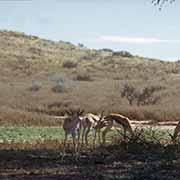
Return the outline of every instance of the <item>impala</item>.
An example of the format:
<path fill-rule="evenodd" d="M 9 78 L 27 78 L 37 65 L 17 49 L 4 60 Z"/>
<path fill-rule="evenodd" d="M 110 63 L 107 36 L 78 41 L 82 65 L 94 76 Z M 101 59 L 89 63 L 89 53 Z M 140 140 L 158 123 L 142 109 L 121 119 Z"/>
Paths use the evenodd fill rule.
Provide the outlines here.
<path fill-rule="evenodd" d="M 124 137 L 126 137 L 126 131 L 129 131 L 130 134 L 133 135 L 133 132 L 131 124 L 129 118 L 124 116 L 120 114 L 118 114 L 112 113 L 104 117 L 104 121 L 106 121 L 104 128 L 105 126 L 105 128 L 102 133 L 103 144 L 105 144 L 106 140 L 106 135 L 111 129 L 113 126 L 116 130 L 119 127 L 123 127 L 124 131 Z"/>
<path fill-rule="evenodd" d="M 87 147 L 88 145 L 88 135 L 90 131 L 91 127 L 92 128 L 94 129 L 94 133 L 93 146 L 95 145 L 96 138 L 97 132 L 98 134 L 100 144 L 101 142 L 100 133 L 100 129 L 104 127 L 106 122 L 101 120 L 103 119 L 103 113 L 100 114 L 102 115 L 95 115 L 91 113 L 89 113 L 85 115 L 82 119 L 82 125 L 83 129 L 82 136 L 82 145 L 84 142 L 84 136 L 85 138 L 85 142 Z"/>
<path fill-rule="evenodd" d="M 79 148 L 80 139 L 81 127 L 81 120 L 80 116 L 82 115 L 84 111 L 82 110 L 83 111 L 77 110 L 79 111 L 68 110 L 70 111 L 66 111 L 67 116 L 68 115 L 67 119 L 66 117 L 63 124 L 63 128 L 65 132 L 64 146 L 64 150 L 66 148 L 66 144 L 69 133 L 72 137 L 73 141 L 73 148 L 76 153 L 76 148 L 78 152 Z M 76 139 L 77 137 L 77 141 Z"/>

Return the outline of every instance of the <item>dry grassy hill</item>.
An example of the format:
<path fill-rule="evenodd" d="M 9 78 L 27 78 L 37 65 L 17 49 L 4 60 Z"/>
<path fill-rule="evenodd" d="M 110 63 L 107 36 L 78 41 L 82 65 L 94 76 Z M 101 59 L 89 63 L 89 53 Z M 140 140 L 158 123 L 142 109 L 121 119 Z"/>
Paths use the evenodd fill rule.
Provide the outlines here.
<path fill-rule="evenodd" d="M 48 124 L 54 125 L 55 121 L 50 121 L 45 114 L 61 114 L 65 108 L 74 108 L 81 107 L 87 111 L 98 112 L 104 110 L 106 112 L 119 112 L 131 118 L 140 120 L 151 119 L 156 121 L 179 120 L 180 116 L 180 62 L 167 62 L 135 56 L 129 56 L 129 54 L 114 52 L 107 49 L 101 50 L 91 50 L 83 47 L 77 46 L 67 42 L 55 42 L 38 38 L 34 36 L 28 36 L 22 33 L 7 31 L 0 31 L 0 123 L 9 123 Z M 151 95 L 158 98 L 157 102 L 148 105 L 146 104 L 138 106 L 136 100 L 131 106 L 127 99 L 120 96 L 125 84 L 139 92 L 142 92 L 144 87 L 148 88 L 155 87 L 156 91 Z"/>

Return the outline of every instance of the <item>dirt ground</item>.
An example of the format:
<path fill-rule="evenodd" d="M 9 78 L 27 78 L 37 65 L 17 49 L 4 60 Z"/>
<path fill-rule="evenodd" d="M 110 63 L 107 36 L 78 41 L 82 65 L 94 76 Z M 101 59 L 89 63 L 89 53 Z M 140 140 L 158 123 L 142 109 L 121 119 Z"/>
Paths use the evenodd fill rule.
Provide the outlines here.
<path fill-rule="evenodd" d="M 110 145 L 106 147 L 98 147 L 95 149 L 85 149 L 78 155 L 74 155 L 69 151 L 63 156 L 62 150 L 49 150 L 45 149 L 25 150 L 6 150 L 0 149 L 0 179 L 3 180 L 71 180 L 135 180 L 180 180 L 180 150 L 179 146 L 170 144 L 165 146 L 158 144 L 154 144 L 149 146 L 145 146 L 141 144 L 129 145 L 122 143 L 118 145 Z M 170 123 L 165 122 L 158 126 L 162 129 L 172 130 L 177 122 Z M 148 122 L 141 122 L 141 127 L 145 128 L 149 127 Z M 135 126 L 140 122 L 131 122 Z M 157 129 L 157 126 L 153 127 Z"/>
<path fill-rule="evenodd" d="M 173 131 L 174 129 L 177 125 L 179 121 L 173 121 L 157 122 L 156 124 L 152 124 L 152 121 L 148 121 L 149 120 L 145 121 L 131 121 L 131 123 L 134 130 L 136 127 L 141 128 L 150 128 L 150 127 L 154 129 L 164 130 Z"/>
<path fill-rule="evenodd" d="M 121 153 L 114 151 L 114 147 L 107 147 L 111 149 L 106 149 L 106 151 L 97 150 L 93 152 L 86 152 L 82 153 L 77 157 L 72 157 L 72 155 L 68 154 L 62 159 L 61 153 L 57 151 L 49 150 L 38 150 L 24 151 L 2 150 L 0 152 L 1 161 L 0 162 L 0 179 L 5 180 L 9 179 L 14 180 L 61 180 L 59 179 L 68 180 L 80 180 L 87 179 L 91 180 L 98 179 L 117 180 L 115 179 L 124 180 L 136 180 L 140 179 L 155 180 L 180 180 L 180 154 L 175 152 L 170 155 L 163 152 L 158 151 L 154 150 L 154 152 L 147 152 L 147 150 L 144 152 L 125 152 L 121 151 Z"/>

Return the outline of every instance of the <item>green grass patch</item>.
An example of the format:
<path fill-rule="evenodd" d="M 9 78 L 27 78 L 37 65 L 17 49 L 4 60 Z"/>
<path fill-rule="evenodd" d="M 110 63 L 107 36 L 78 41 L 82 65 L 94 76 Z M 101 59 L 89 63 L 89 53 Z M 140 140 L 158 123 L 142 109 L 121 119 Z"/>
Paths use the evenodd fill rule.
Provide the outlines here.
<path fill-rule="evenodd" d="M 20 126 L 15 127 L 11 127 L 1 126 L 0 129 L 0 141 L 1 143 L 6 142 L 10 142 L 8 143 L 15 142 L 21 143 L 26 142 L 30 142 L 38 140 L 42 141 L 47 140 L 53 140 L 57 139 L 58 140 L 62 140 L 64 136 L 64 132 L 61 127 L 18 127 Z"/>
<path fill-rule="evenodd" d="M 64 132 L 62 128 L 63 127 L 41 127 L 29 126 L 31 127 L 23 126 L 14 126 L 10 127 L 6 126 L 0 126 L 0 143 L 8 142 L 9 143 L 24 143 L 28 142 L 30 143 L 36 141 L 40 141 L 42 142 L 48 140 L 55 140 L 62 141 L 64 138 Z M 140 136 L 137 138 L 142 138 L 146 141 L 155 141 L 159 142 L 161 141 L 170 140 L 167 130 L 165 130 L 146 128 L 148 129 L 144 129 Z M 116 130 L 112 130 L 107 134 L 106 138 L 106 142 L 109 144 L 118 140 L 119 142 L 123 138 L 121 133 L 120 135 Z M 92 143 L 94 136 L 94 132 L 95 131 L 91 130 L 88 139 L 91 144 Z M 98 144 L 98 137 L 97 135 L 96 144 Z M 137 130 L 136 134 L 138 135 L 139 132 Z M 70 135 L 68 139 L 71 139 Z"/>

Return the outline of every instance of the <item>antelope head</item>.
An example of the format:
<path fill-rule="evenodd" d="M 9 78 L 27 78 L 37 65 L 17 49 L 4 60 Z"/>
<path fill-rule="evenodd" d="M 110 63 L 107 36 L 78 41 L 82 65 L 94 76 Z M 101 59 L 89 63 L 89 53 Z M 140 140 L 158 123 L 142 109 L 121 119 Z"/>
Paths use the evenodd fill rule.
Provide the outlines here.
<path fill-rule="evenodd" d="M 84 112 L 84 110 L 79 110 L 81 109 L 76 110 L 70 109 L 71 110 L 66 110 L 65 113 L 66 114 L 71 117 L 74 116 L 81 116 Z"/>
<path fill-rule="evenodd" d="M 82 115 L 84 111 L 85 110 L 79 110 L 81 109 L 77 110 L 75 110 L 69 109 L 71 110 L 66 110 L 65 113 L 66 114 L 69 116 L 65 119 L 63 126 L 63 128 L 69 131 L 70 132 L 76 129 L 76 128 L 81 126 L 81 122 L 80 115 Z"/>
<path fill-rule="evenodd" d="M 72 117 L 74 113 L 72 109 L 68 110 L 66 110 L 65 109 L 64 114 L 66 114 L 71 117 L 71 115 Z"/>
<path fill-rule="evenodd" d="M 96 128 L 100 129 L 106 126 L 107 124 L 107 122 L 104 118 L 104 111 L 102 111 L 101 114 L 97 115 L 99 116 L 99 121 L 96 122 Z"/>

